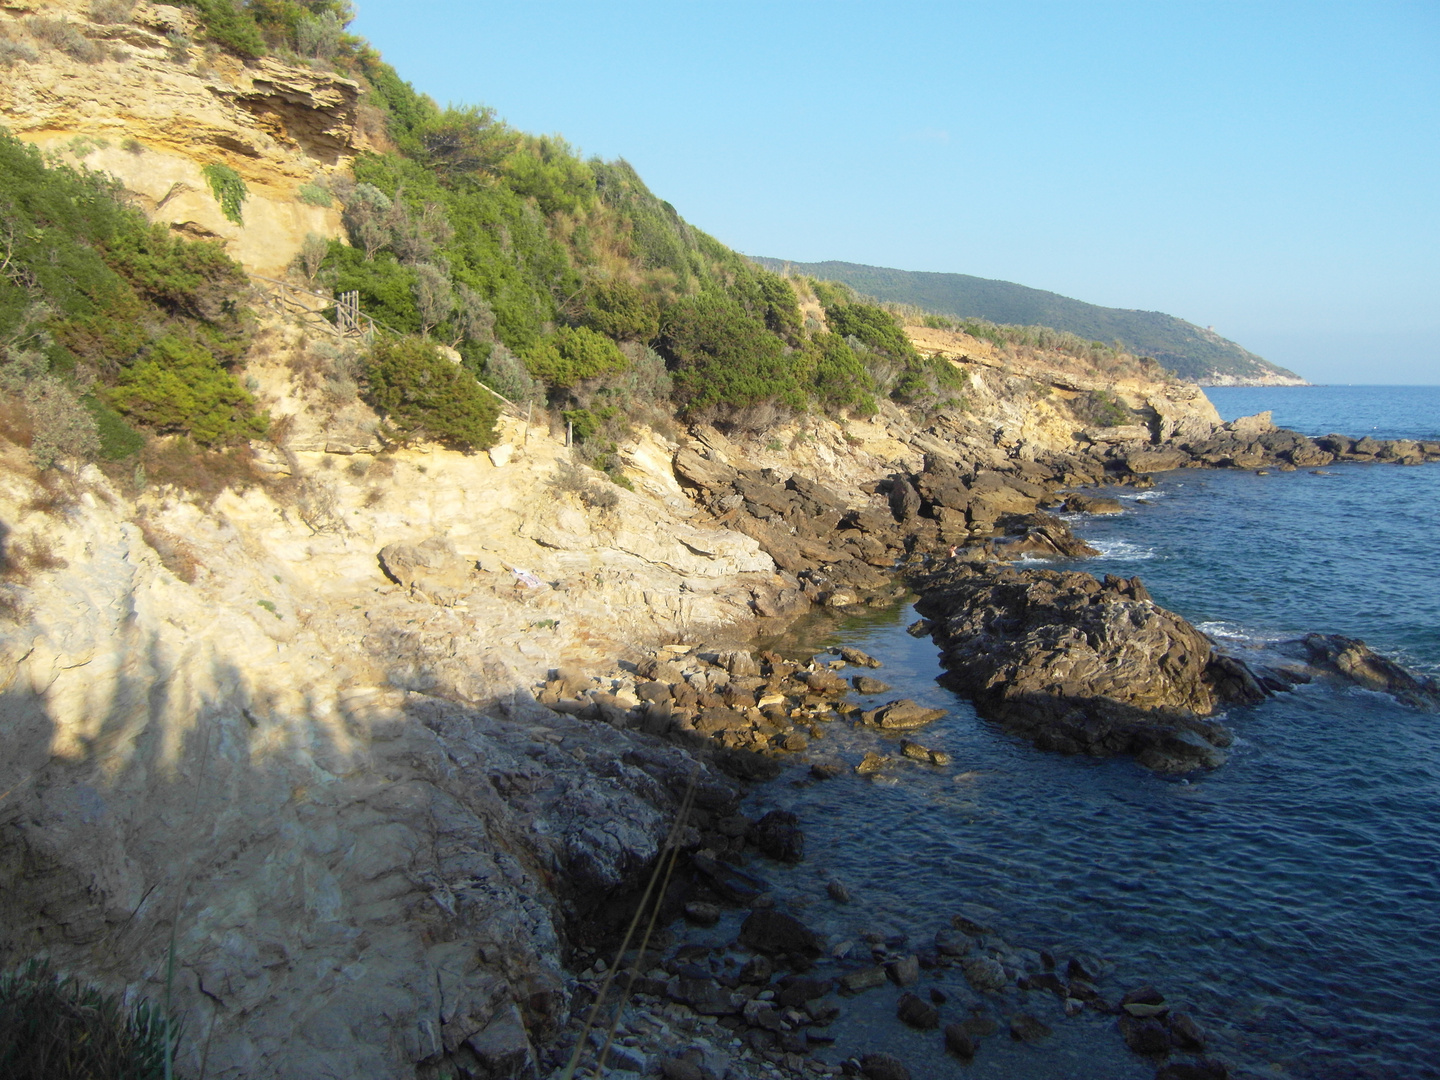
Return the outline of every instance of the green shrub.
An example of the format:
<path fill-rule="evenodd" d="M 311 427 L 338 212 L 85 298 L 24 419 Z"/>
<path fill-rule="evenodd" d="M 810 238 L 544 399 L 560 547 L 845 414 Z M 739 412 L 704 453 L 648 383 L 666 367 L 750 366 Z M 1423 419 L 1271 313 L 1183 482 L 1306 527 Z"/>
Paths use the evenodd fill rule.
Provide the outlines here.
<path fill-rule="evenodd" d="M 561 329 L 555 335 L 542 339 L 522 354 L 525 365 L 531 375 L 552 387 L 569 388 L 584 380 L 623 370 L 627 364 L 627 359 L 613 341 L 603 335 L 583 327 Z"/>
<path fill-rule="evenodd" d="M 896 318 L 883 309 L 873 305 L 860 303 L 847 303 L 825 307 L 826 315 L 831 331 L 843 337 L 853 336 L 870 348 L 884 352 L 896 358 L 914 356 L 914 350 Z"/>
<path fill-rule="evenodd" d="M 1103 389 L 1075 399 L 1072 406 L 1081 419 L 1100 427 L 1116 427 L 1131 422 L 1133 418 L 1131 411 L 1118 398 Z"/>
<path fill-rule="evenodd" d="M 107 245 L 105 257 L 143 300 L 162 310 L 168 317 L 200 323 L 207 345 L 226 363 L 242 355 L 252 321 L 241 301 L 250 284 L 241 266 L 227 256 L 220 241 L 186 241 L 161 224 L 137 226 L 123 231 Z"/>
<path fill-rule="evenodd" d="M 99 445 L 98 454 L 101 459 L 109 461 L 120 461 L 138 454 L 144 447 L 144 436 L 125 421 L 123 417 L 93 393 L 81 399 L 82 403 L 88 410 L 94 422 Z"/>
<path fill-rule="evenodd" d="M 674 379 L 674 396 L 682 411 L 692 414 L 718 407 L 738 410 L 770 399 L 792 407 L 803 407 L 804 400 L 781 341 L 767 330 L 764 324 L 736 301 L 716 292 L 709 292 L 675 302 L 663 315 L 660 348 L 668 356 Z"/>
<path fill-rule="evenodd" d="M 122 414 L 162 434 L 187 434 L 202 446 L 217 447 L 265 434 L 268 420 L 255 412 L 255 401 L 215 359 L 213 355 L 196 342 L 168 334 L 156 341 L 146 358 L 121 372 L 114 387 L 104 394 L 106 402 Z"/>
<path fill-rule="evenodd" d="M 939 355 L 921 357 L 913 351 L 891 391 L 891 397 L 902 403 L 930 410 L 954 404 L 958 400 L 957 393 L 966 386 L 969 376 Z"/>
<path fill-rule="evenodd" d="M 167 1024 L 165 1014 L 145 1000 L 127 1011 L 117 996 L 53 972 L 44 961 L 32 961 L 0 976 L 0 1074 L 11 1080 L 58 1080 L 64 1078 L 103 1078 L 107 1080 L 159 1080 L 169 1074 L 167 1059 L 173 1056 L 173 1040 L 178 1034 L 178 1025 Z"/>
<path fill-rule="evenodd" d="M 461 450 L 484 449 L 494 444 L 494 424 L 500 412 L 497 400 L 477 383 L 468 371 L 446 359 L 434 346 L 420 338 L 386 336 L 377 341 L 366 363 L 366 401 L 382 412 L 395 435 L 402 441 L 431 440 Z"/>
<path fill-rule="evenodd" d="M 402 266 L 391 252 L 382 252 L 372 260 L 367 261 L 362 251 L 331 240 L 324 266 L 332 275 L 336 292 L 359 291 L 362 310 L 393 330 L 403 333 L 419 333 L 420 320 L 415 301 L 416 274 L 412 268 Z"/>
<path fill-rule="evenodd" d="M 327 10 L 315 15 L 307 13 L 300 16 L 295 26 L 294 35 L 296 52 L 301 56 L 327 61 L 333 59 L 341 50 L 344 44 L 344 24 L 334 10 Z"/>
<path fill-rule="evenodd" d="M 333 198 L 329 190 L 320 184 L 312 183 L 306 183 L 299 186 L 296 195 L 297 200 L 305 204 L 320 207 L 329 208 L 333 206 Z"/>
<path fill-rule="evenodd" d="M 618 341 L 631 340 L 646 343 L 653 340 L 658 333 L 660 312 L 658 303 L 634 285 L 622 280 L 593 283 L 586 292 L 584 324 Z"/>
<path fill-rule="evenodd" d="M 248 190 L 242 178 L 233 168 L 223 164 L 212 163 L 203 167 L 202 172 L 210 187 L 215 200 L 220 206 L 225 217 L 237 225 L 243 225 L 242 206 L 248 195 Z"/>
<path fill-rule="evenodd" d="M 589 204 L 595 193 L 595 178 L 589 166 L 576 155 L 565 140 L 557 136 L 543 136 L 525 140 L 505 161 L 503 170 L 512 190 L 523 197 L 534 199 L 542 212 L 548 215 L 562 212 L 575 214 Z"/>
<path fill-rule="evenodd" d="M 258 58 L 266 53 L 267 47 L 255 18 L 250 11 L 231 0 L 173 0 L 174 4 L 190 7 L 196 11 L 205 34 L 218 45 L 239 56 L 250 59 Z"/>
<path fill-rule="evenodd" d="M 814 336 L 805 346 L 803 360 L 809 391 L 822 406 L 831 412 L 845 407 L 860 415 L 872 415 L 877 409 L 873 396 L 875 382 L 846 340 L 835 333 L 822 333 Z"/>
<path fill-rule="evenodd" d="M 205 445 L 228 442 L 264 430 L 264 421 L 224 367 L 247 349 L 252 322 L 243 302 L 249 281 L 218 244 L 186 241 L 122 204 L 112 180 L 63 166 L 47 166 L 39 153 L 0 130 L 0 217 L 13 227 L 2 241 L 10 270 L 0 277 L 0 342 L 40 360 L 6 365 L 5 384 L 39 423 L 38 457 L 49 459 L 75 453 L 115 460 L 134 454 L 140 437 L 121 415 L 162 432 L 188 432 Z"/>
<path fill-rule="evenodd" d="M 618 410 L 614 406 L 595 411 L 585 408 L 566 410 L 562 412 L 562 417 L 567 423 L 575 441 L 583 443 L 594 439 L 606 422 L 615 419 L 618 415 Z"/>

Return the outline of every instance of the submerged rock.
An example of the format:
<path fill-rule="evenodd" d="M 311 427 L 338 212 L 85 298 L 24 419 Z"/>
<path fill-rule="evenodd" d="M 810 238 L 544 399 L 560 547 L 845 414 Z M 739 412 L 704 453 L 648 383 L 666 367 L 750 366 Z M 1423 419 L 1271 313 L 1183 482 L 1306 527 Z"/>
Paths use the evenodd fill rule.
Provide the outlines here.
<path fill-rule="evenodd" d="M 869 1080 L 910 1080 L 911 1074 L 907 1067 L 896 1057 L 883 1053 L 864 1054 L 860 1062 L 860 1073 Z"/>
<path fill-rule="evenodd" d="M 742 925 L 739 938 L 741 944 L 769 955 L 788 955 L 810 959 L 818 958 L 824 950 L 823 939 L 793 916 L 773 910 L 759 910 L 751 913 Z"/>
<path fill-rule="evenodd" d="M 921 1029 L 933 1029 L 939 1027 L 939 1011 L 934 1005 L 923 1000 L 914 994 L 907 992 L 900 997 L 897 1007 L 897 1018 L 910 1027 Z"/>
<path fill-rule="evenodd" d="M 1052 1034 L 1051 1029 L 1037 1018 L 1029 1014 L 1021 1013 L 1011 1018 L 1009 1022 L 1009 1028 L 1012 1039 L 1019 1041 L 1030 1042 L 1037 1041 Z"/>
<path fill-rule="evenodd" d="M 1342 636 L 1311 633 L 1301 641 L 1311 663 L 1323 671 L 1343 677 L 1365 688 L 1388 694 L 1411 706 L 1429 711 L 1440 710 L 1440 686 L 1433 680 L 1415 676 L 1396 663 L 1373 652 L 1363 641 Z"/>
<path fill-rule="evenodd" d="M 797 863 L 804 859 L 805 836 L 799 825 L 799 819 L 795 814 L 780 810 L 772 810 L 766 814 L 749 829 L 749 838 L 763 854 L 780 862 Z"/>
<path fill-rule="evenodd" d="M 978 1047 L 977 1042 L 961 1023 L 953 1023 L 946 1026 L 944 1033 L 945 1043 L 948 1050 L 966 1061 L 974 1057 Z"/>

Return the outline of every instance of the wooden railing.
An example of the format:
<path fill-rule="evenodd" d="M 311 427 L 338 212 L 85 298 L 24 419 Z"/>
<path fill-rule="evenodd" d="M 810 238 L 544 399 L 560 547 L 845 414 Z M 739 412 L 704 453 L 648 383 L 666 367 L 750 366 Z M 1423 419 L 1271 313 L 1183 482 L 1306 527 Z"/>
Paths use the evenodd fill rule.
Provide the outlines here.
<path fill-rule="evenodd" d="M 390 329 L 360 311 L 358 291 L 342 293 L 338 299 L 332 294 L 325 294 L 302 288 L 285 281 L 256 274 L 249 274 L 266 306 L 282 314 L 298 318 L 307 324 L 337 336 L 371 339 L 379 329 Z M 334 321 L 326 317 L 332 309 L 335 313 Z M 323 301 L 321 305 L 314 304 L 315 300 Z"/>
<path fill-rule="evenodd" d="M 359 309 L 359 291 L 347 291 L 338 297 L 298 287 L 288 282 L 256 274 L 249 274 L 263 303 L 271 310 L 338 337 L 359 338 L 367 342 L 372 341 L 380 329 L 400 336 L 400 332 L 379 322 Z M 529 421 L 529 409 L 525 410 L 477 379 L 476 384 L 499 400 L 517 417 L 524 416 Z M 332 308 L 335 314 L 333 323 L 326 315 Z M 322 305 L 314 305 L 313 300 L 324 301 Z"/>

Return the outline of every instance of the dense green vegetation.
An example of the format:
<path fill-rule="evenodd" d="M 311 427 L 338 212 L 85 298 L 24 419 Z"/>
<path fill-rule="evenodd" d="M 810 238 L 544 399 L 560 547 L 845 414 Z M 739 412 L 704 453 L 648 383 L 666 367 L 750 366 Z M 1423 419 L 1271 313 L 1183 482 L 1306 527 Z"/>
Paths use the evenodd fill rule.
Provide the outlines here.
<path fill-rule="evenodd" d="M 726 423 L 751 423 L 801 409 L 873 411 L 873 381 L 848 345 L 805 334 L 795 291 L 783 278 L 756 265 L 685 222 L 670 205 L 654 196 L 626 161 L 583 160 L 562 138 L 518 133 L 483 107 L 441 107 L 417 93 L 372 53 L 356 51 L 352 68 L 386 118 L 391 151 L 364 155 L 354 166 L 354 182 L 334 185 L 351 244 L 332 243 L 315 277 L 337 289 L 358 291 L 364 311 L 397 333 L 420 335 L 457 348 L 467 369 L 511 400 L 545 400 L 588 441 L 655 407 L 653 396 L 608 392 L 628 379 L 638 357 L 663 357 L 673 410 Z M 653 370 L 641 380 L 658 387 Z"/>
<path fill-rule="evenodd" d="M 35 462 L 43 467 L 66 455 L 114 460 L 136 453 L 141 441 L 135 427 L 187 436 L 203 446 L 221 447 L 263 432 L 266 422 L 232 372 L 248 345 L 251 320 L 239 301 L 248 284 L 239 267 L 215 244 L 184 241 L 124 204 L 112 182 L 98 175 L 48 163 L 34 150 L 0 129 L 0 389 L 21 405 L 26 432 L 11 432 L 29 443 Z"/>
<path fill-rule="evenodd" d="M 385 418 L 394 441 L 429 440 L 462 450 L 483 449 L 494 444 L 494 423 L 499 414 L 499 402 L 462 369 L 444 357 L 435 347 L 416 337 L 396 338 L 383 336 L 373 345 L 366 367 L 366 398 Z"/>
<path fill-rule="evenodd" d="M 80 1077 L 113 1080 L 161 1080 L 171 1073 L 169 1060 L 179 1028 L 167 1023 L 164 1013 L 144 1000 L 131 1010 L 124 1007 L 118 997 L 52 971 L 44 962 L 34 961 L 0 975 L 0 1074 L 12 1080 L 69 1080 Z"/>
<path fill-rule="evenodd" d="M 364 120 L 377 150 L 357 159 L 351 176 L 303 186 L 297 197 L 315 205 L 339 204 L 350 244 L 311 237 L 296 262 L 307 284 L 359 293 L 362 309 L 386 331 L 354 377 L 396 441 L 428 438 L 466 449 L 491 442 L 497 402 L 476 380 L 515 402 L 548 406 L 602 468 L 631 421 L 667 423 L 672 416 L 759 428 L 798 411 L 872 413 L 880 396 L 929 409 L 963 407 L 963 380 L 950 364 L 917 355 L 889 311 L 812 282 L 829 324 L 803 321 L 795 283 L 746 259 L 688 223 L 622 160 L 585 159 L 561 137 L 518 132 L 481 105 L 441 107 L 402 80 L 368 45 L 345 31 L 354 12 L 344 0 L 178 0 L 198 15 L 202 40 L 247 59 L 268 55 L 332 68 L 362 83 Z M 181 436 L 205 448 L 235 445 L 265 433 L 267 422 L 233 374 L 250 341 L 244 276 L 217 246 L 187 242 L 148 224 L 99 176 L 50 164 L 9 137 L 0 149 L 0 207 L 9 226 L 0 301 L 3 388 L 24 404 L 35 460 L 46 465 L 67 454 L 116 458 L 135 453 L 144 433 Z M 225 216 L 242 225 L 246 185 L 232 167 L 213 161 L 203 171 Z M 457 350 L 462 363 L 454 366 L 436 346 Z"/>
<path fill-rule="evenodd" d="M 1293 374 L 1268 362 L 1214 333 L 1164 313 L 1100 307 L 1057 294 L 1000 281 L 959 274 L 912 272 L 843 262 L 795 263 L 761 257 L 756 263 L 778 272 L 790 272 L 841 282 L 860 292 L 884 302 L 910 305 L 1000 334 L 1013 328 L 1028 332 L 1031 338 L 1068 332 L 1084 343 L 1100 343 L 1099 348 L 1152 357 L 1186 379 L 1204 381 L 1216 373 L 1247 377 Z"/>

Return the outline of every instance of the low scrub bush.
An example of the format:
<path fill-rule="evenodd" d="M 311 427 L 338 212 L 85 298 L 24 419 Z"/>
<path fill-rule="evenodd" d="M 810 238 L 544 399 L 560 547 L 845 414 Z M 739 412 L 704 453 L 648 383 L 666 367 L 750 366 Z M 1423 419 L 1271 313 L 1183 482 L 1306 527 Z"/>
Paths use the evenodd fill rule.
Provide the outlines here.
<path fill-rule="evenodd" d="M 120 372 L 115 386 L 104 393 L 106 401 L 120 413 L 163 434 L 187 434 L 204 447 L 218 447 L 265 434 L 268 419 L 256 413 L 254 399 L 204 347 L 194 341 L 169 334 L 159 339 L 144 359 Z"/>
<path fill-rule="evenodd" d="M 522 354 L 525 366 L 531 375 L 552 387 L 569 388 L 582 381 L 622 370 L 628 365 L 626 357 L 612 340 L 585 327 L 567 328 L 537 342 Z"/>
<path fill-rule="evenodd" d="M 484 383 L 509 400 L 518 404 L 542 402 L 545 397 L 544 384 L 531 375 L 523 361 L 502 344 L 496 343 L 491 349 L 490 354 L 481 366 L 480 377 Z"/>
<path fill-rule="evenodd" d="M 634 285 L 624 281 L 615 280 L 593 284 L 587 291 L 583 321 L 585 325 L 617 341 L 635 341 L 647 343 L 654 339 L 659 329 L 660 310 L 657 302 Z"/>
<path fill-rule="evenodd" d="M 870 415 L 878 411 L 873 396 L 875 382 L 850 344 L 837 333 L 815 334 L 806 344 L 802 357 L 804 376 L 810 392 L 821 406 L 828 411 L 847 409 L 859 415 Z"/>
<path fill-rule="evenodd" d="M 167 1046 L 167 1034 L 172 1040 L 179 1027 L 168 1024 L 162 1011 L 144 1000 L 131 1010 L 123 1007 L 119 997 L 70 977 L 62 977 L 41 961 L 33 961 L 0 977 L 0 1074 L 11 1080 L 56 1080 L 60 1078 L 103 1077 L 107 1080 L 158 1080 L 168 1074 L 167 1060 L 173 1053 L 173 1042 Z"/>
<path fill-rule="evenodd" d="M 296 195 L 297 200 L 305 204 L 327 208 L 332 207 L 334 202 L 333 196 L 327 188 L 319 184 L 313 183 L 306 183 L 299 186 Z"/>
<path fill-rule="evenodd" d="M 556 494 L 575 494 L 584 505 L 593 509 L 610 510 L 619 505 L 620 497 L 613 487 L 596 482 L 584 467 L 561 460 L 558 464 L 557 472 L 547 481 L 547 486 Z M 629 486 L 627 482 L 621 486 Z"/>
<path fill-rule="evenodd" d="M 138 521 L 144 542 L 157 554 L 165 568 L 186 584 L 194 584 L 198 577 L 202 564 L 195 552 L 187 543 L 172 533 L 142 518 Z"/>
<path fill-rule="evenodd" d="M 75 25 L 63 18 L 49 18 L 36 16 L 27 19 L 25 23 L 26 29 L 34 40 L 43 45 L 53 48 L 82 63 L 96 63 L 106 58 L 107 54 L 105 49 L 85 36 Z"/>
<path fill-rule="evenodd" d="M 1133 422 L 1134 418 L 1133 413 L 1116 397 L 1107 391 L 1097 390 L 1071 400 L 1071 408 L 1082 421 L 1097 427 L 1114 427 Z"/>
<path fill-rule="evenodd" d="M 217 450 L 206 449 L 183 437 L 148 440 L 141 453 L 139 466 L 134 474 L 137 487 L 154 486 L 172 486 L 211 500 L 225 490 L 242 491 L 256 484 L 261 477 L 254 467 L 253 455 L 248 443 Z"/>
<path fill-rule="evenodd" d="M 90 17 L 93 22 L 105 25 L 118 25 L 127 24 L 131 21 L 136 0 L 93 0 L 90 9 Z"/>
<path fill-rule="evenodd" d="M 38 60 L 38 53 L 28 44 L 11 39 L 0 28 L 0 68 L 11 68 L 17 63 L 31 63 Z"/>
<path fill-rule="evenodd" d="M 674 382 L 674 397 L 684 413 L 694 415 L 707 411 L 730 412 L 773 399 L 795 408 L 803 407 L 804 399 L 781 341 L 739 303 L 721 293 L 709 292 L 675 302 L 664 314 L 659 348 L 668 356 Z"/>
<path fill-rule="evenodd" d="M 385 336 L 376 343 L 366 364 L 366 400 L 383 413 L 391 430 L 400 441 L 432 440 L 459 450 L 486 449 L 495 442 L 494 424 L 499 414 L 499 404 L 464 368 L 447 360 L 433 345 L 419 338 Z"/>
<path fill-rule="evenodd" d="M 176 5 L 195 9 L 204 32 L 209 39 L 232 53 L 247 59 L 258 58 L 266 53 L 267 47 L 259 26 L 250 10 L 237 4 L 232 0 L 175 0 Z"/>

